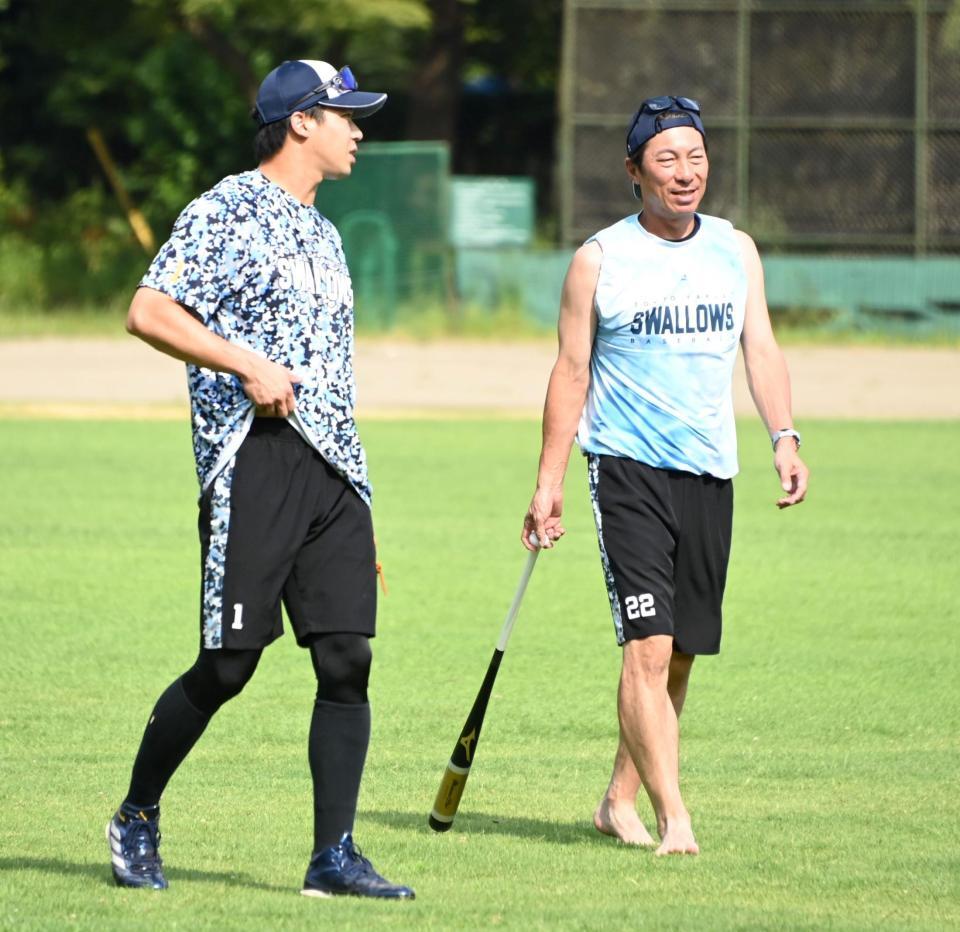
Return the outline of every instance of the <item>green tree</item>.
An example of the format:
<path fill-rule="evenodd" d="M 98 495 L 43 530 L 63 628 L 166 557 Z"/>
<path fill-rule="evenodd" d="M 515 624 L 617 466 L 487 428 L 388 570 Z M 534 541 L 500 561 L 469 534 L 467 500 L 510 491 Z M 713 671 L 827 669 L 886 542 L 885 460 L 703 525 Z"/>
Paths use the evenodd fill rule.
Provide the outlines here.
<path fill-rule="evenodd" d="M 70 0 L 0 0 L 0 236 L 30 244 L 33 258 L 43 253 L 47 296 L 92 300 L 142 265 L 142 256 L 86 139 L 89 128 L 98 128 L 131 196 L 160 238 L 186 202 L 224 175 L 252 166 L 250 105 L 263 74 L 287 58 L 320 58 L 354 67 L 364 87 L 387 90 L 393 99 L 376 123 L 375 138 L 461 138 L 473 171 L 529 171 L 530 134 L 536 126 L 537 156 L 549 160 L 541 139 L 552 138 L 553 89 L 559 46 L 559 0 L 512 0 L 355 0 L 348 4 L 326 0 L 103 0 L 83 4 Z M 513 96 L 488 98 L 461 120 L 462 85 L 486 76 L 504 81 Z M 534 121 L 524 96 L 533 91 L 543 98 Z"/>
<path fill-rule="evenodd" d="M 99 301 L 112 291 L 128 288 L 144 259 L 87 142 L 87 129 L 98 127 L 130 193 L 161 237 L 184 204 L 223 175 L 251 167 L 253 125 L 248 111 L 261 77 L 284 58 L 327 58 L 341 65 L 353 54 L 370 66 L 360 71 L 369 87 L 383 81 L 402 84 L 408 67 L 409 34 L 425 30 L 430 19 L 423 0 L 357 0 L 349 5 L 317 0 L 101 0 L 87 5 L 64 0 L 0 0 L 0 235 L 10 267 L 28 267 L 15 256 L 18 248 L 42 281 L 30 294 L 42 294 L 46 303 Z"/>

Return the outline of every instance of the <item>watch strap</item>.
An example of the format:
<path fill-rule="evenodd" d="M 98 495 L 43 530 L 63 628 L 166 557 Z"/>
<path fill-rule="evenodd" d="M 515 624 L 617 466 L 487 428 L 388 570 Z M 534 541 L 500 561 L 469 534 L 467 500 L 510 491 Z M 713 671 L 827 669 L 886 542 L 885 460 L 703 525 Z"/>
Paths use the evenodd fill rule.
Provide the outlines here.
<path fill-rule="evenodd" d="M 779 440 L 785 437 L 793 437 L 796 442 L 797 449 L 799 449 L 801 445 L 801 438 L 799 432 L 792 428 L 778 429 L 771 436 L 772 446 L 775 451 Z"/>

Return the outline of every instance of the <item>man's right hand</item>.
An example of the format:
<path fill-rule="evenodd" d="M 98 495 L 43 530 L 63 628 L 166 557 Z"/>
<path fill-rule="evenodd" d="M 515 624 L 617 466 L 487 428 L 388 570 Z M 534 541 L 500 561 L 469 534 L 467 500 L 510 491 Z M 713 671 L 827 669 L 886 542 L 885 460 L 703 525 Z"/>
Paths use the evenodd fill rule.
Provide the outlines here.
<path fill-rule="evenodd" d="M 562 488 L 554 490 L 537 488 L 525 517 L 521 537 L 522 545 L 531 552 L 537 549 L 530 537 L 533 532 L 537 535 L 541 548 L 550 549 L 556 541 L 567 532 L 561 523 L 563 500 Z"/>
<path fill-rule="evenodd" d="M 283 366 L 250 352 L 243 372 L 239 375 L 244 392 L 255 406 L 258 415 L 265 416 L 286 417 L 294 411 L 295 407 L 294 385 L 302 381 L 299 375 Z"/>
<path fill-rule="evenodd" d="M 258 414 L 285 417 L 294 411 L 295 403 L 293 386 L 302 380 L 298 374 L 212 332 L 202 323 L 197 314 L 162 292 L 146 287 L 137 288 L 127 316 L 126 329 L 163 353 L 190 364 L 232 374 L 240 379 L 245 394 L 256 407 Z"/>

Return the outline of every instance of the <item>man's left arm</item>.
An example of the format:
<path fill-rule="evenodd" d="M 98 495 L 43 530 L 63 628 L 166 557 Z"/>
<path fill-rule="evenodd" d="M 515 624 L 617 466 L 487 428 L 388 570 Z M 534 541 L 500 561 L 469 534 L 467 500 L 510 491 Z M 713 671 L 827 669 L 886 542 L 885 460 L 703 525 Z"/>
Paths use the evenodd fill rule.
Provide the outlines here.
<path fill-rule="evenodd" d="M 793 430 L 790 381 L 785 359 L 773 333 L 766 301 L 762 265 L 755 244 L 747 234 L 735 231 L 740 243 L 748 281 L 744 326 L 741 341 L 748 384 L 755 405 L 771 437 L 778 431 Z M 791 435 L 778 439 L 774 451 L 774 466 L 779 475 L 785 495 L 776 502 L 781 509 L 803 501 L 807 490 L 809 470 L 798 454 L 798 443 Z"/>

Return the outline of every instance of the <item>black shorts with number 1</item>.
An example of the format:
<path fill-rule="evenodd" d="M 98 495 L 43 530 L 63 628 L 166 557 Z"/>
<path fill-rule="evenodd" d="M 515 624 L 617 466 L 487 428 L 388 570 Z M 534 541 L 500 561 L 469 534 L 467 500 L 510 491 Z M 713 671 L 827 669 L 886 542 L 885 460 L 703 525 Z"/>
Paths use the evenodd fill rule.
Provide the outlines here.
<path fill-rule="evenodd" d="M 588 454 L 589 482 L 602 560 L 618 643 L 659 635 L 673 636 L 675 651 L 690 654 L 718 654 L 722 629 L 722 602 L 729 558 L 732 526 L 733 492 L 731 480 L 648 466 L 627 458 Z"/>
<path fill-rule="evenodd" d="M 261 649 L 283 633 L 281 603 L 284 607 L 301 646 L 318 633 L 355 633 L 372 637 L 375 632 L 376 604 L 376 566 L 370 510 L 351 485 L 314 450 L 287 421 L 277 418 L 256 418 L 233 461 L 229 483 L 213 483 L 201 498 L 199 522 L 203 567 L 202 643 L 207 648 Z M 221 559 L 211 559 L 211 551 L 224 554 Z"/>

